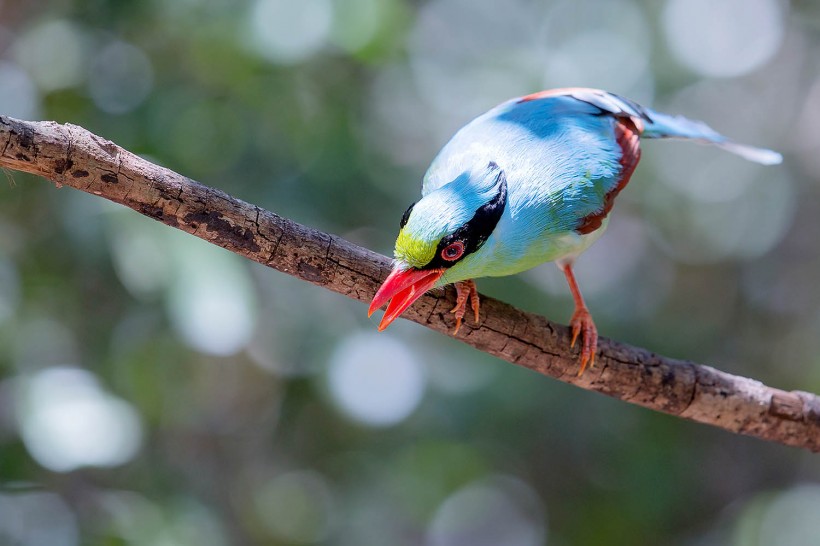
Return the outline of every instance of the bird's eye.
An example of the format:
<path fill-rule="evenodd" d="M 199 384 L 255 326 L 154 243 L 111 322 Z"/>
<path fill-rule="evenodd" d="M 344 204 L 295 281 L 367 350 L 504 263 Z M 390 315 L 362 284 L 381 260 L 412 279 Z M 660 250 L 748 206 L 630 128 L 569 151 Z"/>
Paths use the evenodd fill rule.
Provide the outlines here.
<path fill-rule="evenodd" d="M 463 255 L 465 250 L 464 245 L 461 241 L 455 241 L 444 248 L 441 252 L 441 257 L 448 261 L 454 261 L 458 259 Z"/>

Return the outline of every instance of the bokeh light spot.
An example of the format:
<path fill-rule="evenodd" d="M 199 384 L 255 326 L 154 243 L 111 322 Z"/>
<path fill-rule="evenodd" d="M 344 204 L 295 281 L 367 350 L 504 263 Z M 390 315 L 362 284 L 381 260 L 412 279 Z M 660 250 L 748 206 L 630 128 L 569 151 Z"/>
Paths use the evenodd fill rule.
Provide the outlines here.
<path fill-rule="evenodd" d="M 168 306 L 172 324 L 190 346 L 202 352 L 219 356 L 231 356 L 245 347 L 252 335 L 256 320 L 254 300 L 254 290 L 246 267 L 239 257 L 194 238 L 181 234 L 174 233 L 173 238 L 176 261 L 175 279 L 168 287 Z"/>
<path fill-rule="evenodd" d="M 39 117 L 40 105 L 40 96 L 34 83 L 26 72 L 16 63 L 0 60 L 0 107 L 0 111 L 5 115 L 22 119 L 35 119 Z"/>
<path fill-rule="evenodd" d="M 733 77 L 745 74 L 763 65 L 776 53 L 782 41 L 784 32 L 782 12 L 776 0 L 670 0 L 663 11 L 663 24 L 671 51 L 686 65 L 700 74 L 716 77 Z"/>
<path fill-rule="evenodd" d="M 341 410 L 353 419 L 372 426 L 389 426 L 399 423 L 412 413 L 420 402 L 425 389 L 425 379 L 419 359 L 406 345 L 388 334 L 365 333 L 356 335 L 345 340 L 337 347 L 330 360 L 328 381 L 331 395 Z"/>
<path fill-rule="evenodd" d="M 545 544 L 546 527 L 543 517 L 543 506 L 532 488 L 518 479 L 504 476 L 496 476 L 466 485 L 446 499 L 438 509 L 428 530 L 426 546 L 499 546 L 537 546 Z"/>
<path fill-rule="evenodd" d="M 820 519 L 816 518 L 820 510 L 820 484 L 801 484 L 765 499 L 758 497 L 752 499 L 739 519 L 735 537 L 737 539 L 736 544 L 745 544 L 789 546 L 802 546 L 816 543 L 820 534 Z"/>
<path fill-rule="evenodd" d="M 66 472 L 84 466 L 110 467 L 126 463 L 136 454 L 141 442 L 142 432 L 138 415 L 128 403 L 105 392 L 90 372 L 75 368 L 50 368 L 35 374 L 25 381 L 25 387 L 20 405 L 20 426 L 22 439 L 30 453 L 41 465 L 58 472 Z"/>
<path fill-rule="evenodd" d="M 28 72 L 42 91 L 47 92 L 79 85 L 85 78 L 84 64 L 86 60 L 84 54 L 85 46 L 81 30 L 71 22 L 64 20 L 52 20 L 33 27 L 26 32 L 16 41 L 14 49 L 15 58 Z"/>
<path fill-rule="evenodd" d="M 150 59 L 138 48 L 125 42 L 115 41 L 103 47 L 92 60 L 88 80 L 89 92 L 97 107 L 110 114 L 124 114 L 136 108 L 147 98 L 153 87 L 154 76 Z"/>
<path fill-rule="evenodd" d="M 330 33 L 333 21 L 333 8 L 329 0 L 256 0 L 249 15 L 250 38 L 253 49 L 273 62 L 284 64 L 294 64 L 304 61 L 320 49 L 325 43 Z"/>

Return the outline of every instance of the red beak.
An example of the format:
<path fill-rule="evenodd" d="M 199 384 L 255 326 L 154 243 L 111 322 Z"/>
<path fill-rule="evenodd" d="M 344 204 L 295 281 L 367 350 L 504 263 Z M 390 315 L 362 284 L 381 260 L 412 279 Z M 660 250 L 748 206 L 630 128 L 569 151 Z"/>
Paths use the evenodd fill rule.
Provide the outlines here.
<path fill-rule="evenodd" d="M 445 269 L 423 270 L 409 269 L 405 270 L 399 269 L 394 269 L 381 286 L 371 302 L 368 312 L 368 316 L 390 300 L 389 304 L 377 329 L 382 332 L 415 301 L 435 285 L 436 281 L 443 275 Z"/>

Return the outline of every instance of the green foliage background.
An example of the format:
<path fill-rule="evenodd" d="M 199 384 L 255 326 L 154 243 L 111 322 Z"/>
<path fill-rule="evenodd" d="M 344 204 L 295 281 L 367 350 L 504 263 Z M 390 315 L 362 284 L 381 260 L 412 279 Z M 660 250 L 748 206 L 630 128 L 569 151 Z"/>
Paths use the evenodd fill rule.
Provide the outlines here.
<path fill-rule="evenodd" d="M 263 544 L 392 545 L 717 545 L 820 544 L 820 459 L 815 455 L 714 430 L 584 392 L 493 359 L 403 321 L 378 336 L 364 306 L 251 263 L 102 200 L 20 174 L 8 172 L 0 190 L 0 545 L 190 545 Z M 603 335 L 792 389 L 820 392 L 820 161 L 820 8 L 812 2 L 744 1 L 602 1 L 218 0 L 0 0 L 0 114 L 78 124 L 154 161 L 295 220 L 389 254 L 401 213 L 418 195 L 422 174 L 437 150 L 459 126 L 500 101 L 544 88 L 583 85 L 606 88 L 665 110 L 700 118 L 737 139 L 784 151 L 784 166 L 763 169 L 711 149 L 676 143 L 646 143 L 641 166 L 615 208 L 610 232 L 578 263 L 580 281 Z M 479 281 L 481 291 L 560 321 L 569 320 L 571 300 L 560 275 L 549 265 L 519 277 Z"/>

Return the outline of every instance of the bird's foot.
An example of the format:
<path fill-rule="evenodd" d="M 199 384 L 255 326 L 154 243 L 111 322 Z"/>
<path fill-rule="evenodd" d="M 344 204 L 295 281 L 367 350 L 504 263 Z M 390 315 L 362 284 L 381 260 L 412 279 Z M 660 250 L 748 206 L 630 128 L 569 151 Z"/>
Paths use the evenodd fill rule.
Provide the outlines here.
<path fill-rule="evenodd" d="M 466 313 L 466 304 L 468 299 L 473 310 L 476 324 L 479 324 L 479 307 L 480 305 L 478 292 L 475 284 L 473 280 L 468 280 L 455 283 L 457 295 L 456 306 L 450 311 L 455 315 L 456 321 L 456 325 L 452 335 L 458 334 L 463 318 Z"/>
<path fill-rule="evenodd" d="M 582 341 L 580 347 L 580 368 L 578 374 L 579 377 L 583 374 L 587 366 L 593 367 L 594 365 L 597 348 L 598 333 L 589 311 L 586 307 L 577 307 L 570 322 L 572 330 L 572 335 L 571 348 L 574 347 L 580 334 Z"/>

